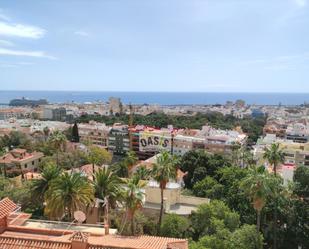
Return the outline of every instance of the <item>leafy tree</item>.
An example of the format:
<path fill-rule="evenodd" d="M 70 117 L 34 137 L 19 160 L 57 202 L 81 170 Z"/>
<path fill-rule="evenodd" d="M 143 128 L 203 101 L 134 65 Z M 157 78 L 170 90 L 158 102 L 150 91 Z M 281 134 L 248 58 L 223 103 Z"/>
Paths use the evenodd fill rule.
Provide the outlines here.
<path fill-rule="evenodd" d="M 204 236 L 208 235 L 210 236 L 216 233 L 216 231 L 222 231 L 225 229 L 230 232 L 232 232 L 239 227 L 240 222 L 239 219 L 239 215 L 235 212 L 231 211 L 225 203 L 221 201 L 217 200 L 213 200 L 208 204 L 203 204 L 198 207 L 197 211 L 193 213 L 191 218 L 193 237 L 196 240 Z"/>
<path fill-rule="evenodd" d="M 212 155 L 208 153 L 203 150 L 193 150 L 188 152 L 182 157 L 180 165 L 182 171 L 187 173 L 184 178 L 185 187 L 190 189 L 199 181 L 203 180 L 207 175 L 212 177 L 216 175 L 217 170 L 221 168 L 221 167 L 230 166 L 229 160 L 221 155 L 217 154 Z"/>
<path fill-rule="evenodd" d="M 161 236 L 167 237 L 180 238 L 185 238 L 188 227 L 189 229 L 189 224 L 188 219 L 183 217 L 176 214 L 169 214 L 164 217 L 162 224 L 160 234 L 161 232 Z"/>
<path fill-rule="evenodd" d="M 70 173 L 65 172 L 54 180 L 51 183 L 46 193 L 45 199 L 46 201 L 45 213 L 49 216 L 58 218 L 67 217 L 68 220 L 71 221 L 73 217 L 73 213 L 78 210 L 84 210 L 87 206 L 93 202 L 94 198 L 94 192 L 93 188 L 89 182 L 87 178 L 79 173 Z"/>
<path fill-rule="evenodd" d="M 102 164 L 109 163 L 111 162 L 112 158 L 111 154 L 106 150 L 97 146 L 93 145 L 89 147 L 88 156 L 88 161 L 92 164 L 92 168 L 93 174 L 95 171 L 95 165 L 101 166 Z"/>
<path fill-rule="evenodd" d="M 114 206 L 115 205 L 118 198 L 120 197 L 121 193 L 121 183 L 122 183 L 121 179 L 110 170 L 105 167 L 101 169 L 100 169 L 95 173 L 94 182 L 94 187 L 95 197 L 103 201 L 100 205 L 102 210 L 104 214 L 104 224 L 110 224 L 109 215 L 109 209 L 110 205 Z"/>
<path fill-rule="evenodd" d="M 220 184 L 213 178 L 209 176 L 207 176 L 202 180 L 196 183 L 193 187 L 193 191 L 194 195 L 200 197 L 204 197 L 212 199 L 221 199 L 223 195 L 223 190 L 224 186 Z"/>
<path fill-rule="evenodd" d="M 74 142 L 78 143 L 80 140 L 78 128 L 77 122 L 75 122 L 72 128 L 72 142 Z"/>
<path fill-rule="evenodd" d="M 239 213 L 241 222 L 250 224 L 254 223 L 256 218 L 254 210 L 246 195 L 244 191 L 240 191 L 241 189 L 241 185 L 242 179 L 246 177 L 249 170 L 238 167 L 231 166 L 233 167 L 224 167 L 219 169 L 215 177 L 217 180 L 223 187 L 222 197 L 220 199 L 226 203 L 231 209 Z"/>
<path fill-rule="evenodd" d="M 299 168 L 298 166 L 294 173 L 295 193 L 306 201 L 309 202 L 309 167 L 304 166 L 300 166 Z"/>
<path fill-rule="evenodd" d="M 254 225 L 249 225 L 245 224 L 240 228 L 234 231 L 228 241 L 228 248 L 249 249 L 262 249 L 263 247 L 263 238 L 262 234 L 256 232 L 256 229 Z"/>
<path fill-rule="evenodd" d="M 153 166 L 152 175 L 153 179 L 159 183 L 161 198 L 160 210 L 160 214 L 158 224 L 158 233 L 160 233 L 161 224 L 163 215 L 164 193 L 164 188 L 165 190 L 167 184 L 171 179 L 175 179 L 176 178 L 177 170 L 177 166 L 178 160 L 176 157 L 165 151 L 162 151 L 159 156 L 158 156 L 154 165 Z"/>
<path fill-rule="evenodd" d="M 268 173 L 263 166 L 259 167 L 254 167 L 249 168 L 249 172 L 246 178 L 244 178 L 241 186 L 245 191 L 247 193 L 248 197 L 252 202 L 252 204 L 257 213 L 257 223 L 256 228 L 259 233 L 260 230 L 261 212 L 266 203 L 267 197 L 271 195 L 272 195 L 273 189 L 272 190 L 271 180 L 268 174 Z"/>

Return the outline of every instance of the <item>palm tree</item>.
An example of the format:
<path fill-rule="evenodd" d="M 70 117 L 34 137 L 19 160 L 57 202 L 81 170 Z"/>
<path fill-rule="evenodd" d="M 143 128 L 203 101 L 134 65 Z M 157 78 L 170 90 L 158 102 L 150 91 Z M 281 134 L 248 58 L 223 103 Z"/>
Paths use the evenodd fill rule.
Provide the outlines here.
<path fill-rule="evenodd" d="M 141 180 L 148 180 L 150 176 L 151 172 L 151 171 L 146 168 L 147 167 L 143 165 L 139 167 L 138 167 L 134 174 L 138 176 Z"/>
<path fill-rule="evenodd" d="M 63 148 L 67 139 L 66 140 L 66 136 L 61 132 L 57 130 L 51 135 L 50 140 L 50 141 L 56 150 L 57 162 L 57 166 L 59 166 L 59 150 L 60 152 Z"/>
<path fill-rule="evenodd" d="M 270 177 L 268 173 L 263 166 L 259 167 L 253 166 L 248 169 L 248 174 L 242 181 L 241 186 L 244 190 L 248 196 L 248 197 L 252 202 L 252 204 L 254 208 L 257 213 L 257 232 L 259 232 L 260 228 L 261 212 L 266 203 L 266 200 L 268 196 L 272 194 L 272 189 L 270 179 Z"/>
<path fill-rule="evenodd" d="M 111 171 L 111 170 L 104 167 L 103 169 L 99 169 L 95 174 L 94 181 L 94 193 L 95 197 L 99 199 L 104 200 L 104 203 L 102 203 L 101 207 L 104 214 L 104 224 L 109 225 L 110 221 L 109 220 L 109 206 L 111 205 L 115 205 L 115 204 L 121 193 L 121 184 L 122 182 L 120 178 Z"/>
<path fill-rule="evenodd" d="M 126 164 L 129 169 L 133 167 L 131 166 L 135 166 L 134 165 L 138 160 L 138 159 L 135 152 L 134 151 L 130 151 L 128 152 L 127 153 L 125 159 Z"/>
<path fill-rule="evenodd" d="M 93 202 L 94 198 L 94 191 L 87 177 L 86 177 L 79 173 L 70 173 L 65 172 L 54 180 L 51 183 L 47 191 L 45 196 L 46 204 L 45 212 L 51 217 L 56 217 L 60 218 L 67 217 L 67 219 L 71 221 L 73 216 L 73 213 L 78 210 L 84 210 L 87 206 Z"/>
<path fill-rule="evenodd" d="M 144 186 L 145 187 L 146 183 L 142 181 L 141 181 L 136 175 L 129 179 L 126 179 L 126 188 L 123 194 L 123 197 L 124 205 L 126 209 L 126 217 L 130 218 L 131 224 L 131 233 L 134 237 L 135 231 L 135 226 L 134 222 L 135 216 L 136 211 L 142 207 L 144 194 L 141 190 Z"/>
<path fill-rule="evenodd" d="M 269 163 L 269 164 L 273 166 L 274 175 L 276 176 L 277 174 L 277 167 L 279 164 L 284 162 L 284 154 L 282 150 L 280 149 L 280 145 L 277 143 L 275 143 L 271 145 L 269 149 L 267 146 L 264 150 L 264 159 L 266 159 Z M 277 247 L 277 202 L 277 196 L 275 196 L 274 223 L 274 249 L 278 248 Z"/>
<path fill-rule="evenodd" d="M 271 147 L 266 147 L 264 150 L 264 159 L 266 159 L 269 163 L 269 164 L 273 166 L 273 170 L 275 175 L 277 174 L 277 167 L 279 164 L 284 162 L 284 154 L 282 150 L 280 149 L 280 145 L 275 143 L 270 146 Z"/>
<path fill-rule="evenodd" d="M 116 163 L 111 166 L 114 172 L 116 172 L 116 173 L 119 177 L 126 178 L 129 176 L 129 172 L 128 167 L 125 161 L 123 161 L 125 160 L 121 161 L 117 163 Z"/>
<path fill-rule="evenodd" d="M 52 181 L 58 177 L 61 173 L 61 169 L 52 163 L 50 163 L 45 166 L 44 167 L 41 173 L 41 177 L 42 178 L 33 180 L 32 185 L 32 193 L 33 197 L 37 198 L 42 201 L 44 200 L 45 193 L 47 192 Z"/>
<path fill-rule="evenodd" d="M 162 151 L 160 155 L 158 156 L 155 164 L 153 165 L 152 176 L 159 184 L 161 192 L 161 203 L 159 220 L 157 229 L 159 234 L 161 226 L 163 213 L 164 195 L 164 190 L 169 180 L 174 179 L 176 178 L 177 170 L 177 166 L 178 160 L 177 158 L 166 151 Z"/>

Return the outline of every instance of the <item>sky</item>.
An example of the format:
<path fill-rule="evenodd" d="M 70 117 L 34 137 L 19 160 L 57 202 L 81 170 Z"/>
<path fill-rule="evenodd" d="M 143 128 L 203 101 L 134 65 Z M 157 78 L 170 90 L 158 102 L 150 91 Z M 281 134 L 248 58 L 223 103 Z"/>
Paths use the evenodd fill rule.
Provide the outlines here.
<path fill-rule="evenodd" d="M 97 91 L 216 92 L 309 92 L 309 0 L 119 0 L 0 0 L 0 90 L 52 90 Z"/>

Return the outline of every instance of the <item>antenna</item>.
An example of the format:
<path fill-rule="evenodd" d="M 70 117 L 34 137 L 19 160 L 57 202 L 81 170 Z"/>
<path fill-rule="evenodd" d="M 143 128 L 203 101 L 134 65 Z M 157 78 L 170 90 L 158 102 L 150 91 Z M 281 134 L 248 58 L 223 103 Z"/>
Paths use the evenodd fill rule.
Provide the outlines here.
<path fill-rule="evenodd" d="M 83 223 L 86 219 L 86 216 L 84 212 L 80 211 L 75 211 L 74 214 L 74 218 L 78 223 L 79 224 Z"/>

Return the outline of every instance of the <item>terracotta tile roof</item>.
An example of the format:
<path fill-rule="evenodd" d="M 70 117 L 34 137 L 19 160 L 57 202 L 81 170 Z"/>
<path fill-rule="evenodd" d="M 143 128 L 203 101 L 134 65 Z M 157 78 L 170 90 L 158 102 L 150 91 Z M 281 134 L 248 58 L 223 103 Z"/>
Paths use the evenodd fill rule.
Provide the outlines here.
<path fill-rule="evenodd" d="M 188 242 L 183 239 L 179 239 L 162 237 L 148 236 L 144 235 L 140 236 L 133 236 L 135 237 L 130 236 L 110 235 L 99 237 L 90 236 L 88 241 L 90 245 L 89 249 L 96 249 L 111 248 L 144 249 L 166 249 L 168 244 L 175 243 L 182 243 L 186 244 Z"/>
<path fill-rule="evenodd" d="M 18 238 L 0 237 L 0 241 L 1 249 L 71 249 L 71 244 L 69 243 L 56 242 L 48 241 L 36 240 L 28 239 Z"/>
<path fill-rule="evenodd" d="M 0 202 L 0 219 L 8 215 L 18 208 L 18 206 L 12 201 L 8 198 L 7 197 L 3 199 Z"/>

